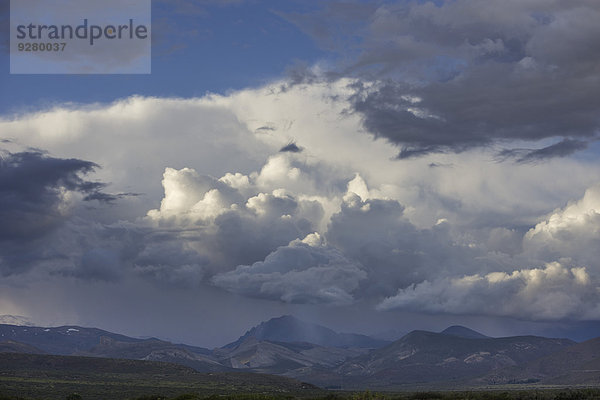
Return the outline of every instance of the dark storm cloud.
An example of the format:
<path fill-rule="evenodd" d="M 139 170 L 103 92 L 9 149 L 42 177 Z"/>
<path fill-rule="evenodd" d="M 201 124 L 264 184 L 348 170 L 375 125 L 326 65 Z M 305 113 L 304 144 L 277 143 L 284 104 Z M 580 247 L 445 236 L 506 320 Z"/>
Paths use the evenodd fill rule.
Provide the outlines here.
<path fill-rule="evenodd" d="M 571 137 L 553 148 L 529 155 L 528 159 L 555 156 L 563 156 L 583 148 L 582 142 L 594 138 L 600 126 L 600 118 L 595 111 L 600 107 L 600 83 L 587 84 L 586 79 L 575 77 L 565 78 L 559 83 L 548 81 L 549 77 L 541 75 L 525 79 L 501 79 L 510 73 L 505 66 L 491 65 L 486 68 L 482 67 L 477 75 L 465 76 L 459 83 L 447 82 L 434 83 L 424 88 L 410 89 L 404 84 L 388 81 L 373 89 L 358 92 L 354 104 L 355 110 L 362 115 L 365 127 L 377 137 L 383 137 L 400 146 L 399 158 L 407 158 L 434 152 L 454 151 L 459 152 L 472 147 L 491 144 L 498 140 L 538 140 L 555 137 Z M 420 99 L 415 105 L 410 102 L 412 98 Z"/>
<path fill-rule="evenodd" d="M 38 263 L 60 260 L 65 261 L 68 257 L 55 245 L 48 245 L 47 241 L 51 233 L 56 232 L 70 217 L 68 199 L 69 193 L 80 193 L 85 200 L 97 199 L 106 200 L 107 195 L 103 193 L 104 183 L 86 180 L 82 176 L 98 168 L 95 163 L 78 159 L 64 159 L 52 157 L 40 151 L 31 150 L 26 152 L 12 153 L 5 152 L 0 157 L 0 234 L 0 272 L 5 275 L 29 269 Z"/>
<path fill-rule="evenodd" d="M 301 148 L 294 142 L 292 142 L 283 147 L 278 151 L 281 152 L 288 152 L 297 153 L 302 152 L 302 148 Z"/>
<path fill-rule="evenodd" d="M 365 128 L 376 137 L 383 137 L 401 148 L 398 158 L 410 158 L 438 152 L 458 152 L 507 140 L 538 140 L 563 137 L 563 144 L 526 155 L 524 161 L 566 155 L 584 148 L 583 143 L 596 138 L 599 130 L 600 82 L 597 78 L 597 66 L 600 61 L 600 3 L 582 0 L 569 2 L 527 0 L 519 2 L 459 0 L 443 2 L 400 2 L 383 4 L 371 10 L 364 6 L 361 14 L 350 13 L 347 9 L 329 6 L 309 15 L 287 17 L 323 44 L 341 55 L 343 74 L 363 81 L 365 85 L 355 85 L 356 93 L 351 99 L 355 111 L 362 116 Z M 346 27 L 353 24 L 363 27 L 351 35 Z M 336 42 L 342 37 L 352 37 L 353 41 Z"/>
<path fill-rule="evenodd" d="M 139 193 L 135 193 L 131 192 L 111 194 L 98 191 L 94 191 L 83 198 L 87 201 L 96 200 L 102 202 L 109 203 L 113 203 L 118 200 L 129 197 L 136 197 L 142 195 Z"/>
<path fill-rule="evenodd" d="M 16 153 L 8 153 L 0 158 L 0 218 L 3 222 L 0 228 L 0 240 L 26 240 L 43 235 L 52 229 L 64 219 L 64 213 L 58 208 L 62 202 L 62 191 L 72 191 L 81 193 L 92 198 L 105 195 L 100 191 L 105 185 L 99 182 L 94 182 L 83 179 L 81 175 L 91 172 L 99 166 L 91 162 L 75 159 L 63 159 L 50 157 L 40 152 L 31 151 Z"/>
<path fill-rule="evenodd" d="M 95 280 L 113 282 L 117 281 L 120 277 L 120 273 L 119 266 L 122 264 L 118 253 L 111 249 L 97 248 L 92 248 L 83 254 L 79 267 L 72 275 L 87 280 Z"/>
<path fill-rule="evenodd" d="M 566 157 L 578 151 L 586 149 L 588 147 L 589 143 L 585 141 L 568 139 L 565 139 L 557 143 L 540 149 L 533 150 L 527 149 L 507 149 L 500 152 L 498 157 L 505 158 L 515 158 L 518 163 L 526 163 L 539 161 L 550 158 L 557 157 Z"/>

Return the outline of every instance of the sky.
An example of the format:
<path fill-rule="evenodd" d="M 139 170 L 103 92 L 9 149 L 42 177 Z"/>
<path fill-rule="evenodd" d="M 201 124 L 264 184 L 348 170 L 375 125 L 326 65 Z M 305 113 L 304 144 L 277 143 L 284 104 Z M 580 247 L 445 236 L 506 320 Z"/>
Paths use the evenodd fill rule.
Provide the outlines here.
<path fill-rule="evenodd" d="M 288 313 L 339 331 L 392 336 L 415 329 L 439 330 L 460 323 L 491 336 L 534 334 L 583 340 L 600 336 L 600 29 L 600 3 L 594 0 L 323 1 L 179 0 L 152 2 L 152 73 L 145 75 L 9 75 L 8 27 L 9 1 L 0 0 L 0 227 L 0 315 L 19 315 L 43 327 L 70 324 L 97 327 L 134 336 L 151 336 L 208 347 L 225 345 L 262 321 Z"/>

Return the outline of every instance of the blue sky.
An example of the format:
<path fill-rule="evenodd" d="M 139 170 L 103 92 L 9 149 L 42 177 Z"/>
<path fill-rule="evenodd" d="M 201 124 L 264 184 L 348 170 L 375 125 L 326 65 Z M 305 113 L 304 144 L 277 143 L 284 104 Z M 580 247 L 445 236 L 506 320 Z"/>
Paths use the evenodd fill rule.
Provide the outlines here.
<path fill-rule="evenodd" d="M 217 346 L 234 340 L 250 326 L 275 316 L 291 314 L 341 330 L 365 333 L 419 329 L 439 330 L 461 323 L 490 335 L 535 334 L 568 336 L 579 340 L 600 335 L 600 245 L 599 118 L 600 4 L 585 0 L 564 2 L 465 0 L 443 1 L 270 1 L 154 0 L 152 7 L 152 73 L 148 75 L 10 75 L 7 50 L 0 54 L 0 221 L 0 262 L 0 314 L 21 315 L 40 325 L 81 324 L 136 335 L 151 335 L 204 346 Z M 3 1 L 0 16 L 6 21 L 8 1 Z"/>
<path fill-rule="evenodd" d="M 152 52 L 152 75 L 13 75 L 9 74 L 8 54 L 3 51 L 1 58 L 0 85 L 3 89 L 0 98 L 0 112 L 7 114 L 40 107 L 48 107 L 56 103 L 71 102 L 85 103 L 106 102 L 133 95 L 176 97 L 202 96 L 207 92 L 221 93 L 231 90 L 260 85 L 285 75 L 287 70 L 295 65 L 311 64 L 318 60 L 327 58 L 326 52 L 296 26 L 284 19 L 280 14 L 293 10 L 307 10 L 316 7 L 316 3 L 307 5 L 300 2 L 267 1 L 263 2 L 234 2 L 220 5 L 216 2 L 209 2 L 205 5 L 186 6 L 184 2 L 161 2 L 153 1 L 152 8 L 154 42 Z"/>

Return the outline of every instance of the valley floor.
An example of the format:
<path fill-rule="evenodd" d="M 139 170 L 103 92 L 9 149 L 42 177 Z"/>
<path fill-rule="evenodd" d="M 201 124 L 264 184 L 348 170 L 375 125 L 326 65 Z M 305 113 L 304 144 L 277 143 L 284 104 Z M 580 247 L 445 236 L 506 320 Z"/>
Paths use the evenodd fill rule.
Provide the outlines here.
<path fill-rule="evenodd" d="M 98 400 L 102 399 L 119 400 L 233 400 L 365 400 L 589 400 L 600 400 L 600 389 L 593 388 L 533 389 L 529 390 L 459 391 L 393 392 L 337 392 L 304 394 L 243 392 L 233 391 L 227 393 L 219 390 L 209 395 L 210 390 L 202 389 L 200 393 L 196 390 L 162 383 L 153 387 L 149 381 L 147 385 L 137 384 L 130 386 L 92 384 L 88 382 L 81 383 L 49 381 L 18 381 L 8 382 L 4 379 L 0 383 L 0 400 Z"/>

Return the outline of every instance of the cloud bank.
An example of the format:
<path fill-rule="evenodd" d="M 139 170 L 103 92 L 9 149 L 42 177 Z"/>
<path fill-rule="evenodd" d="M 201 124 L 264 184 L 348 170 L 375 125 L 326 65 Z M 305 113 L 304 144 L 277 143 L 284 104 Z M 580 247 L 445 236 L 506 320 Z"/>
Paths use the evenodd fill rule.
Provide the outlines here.
<path fill-rule="evenodd" d="M 198 299 L 206 293 L 224 300 L 242 296 L 270 307 L 329 307 L 434 314 L 485 315 L 549 321 L 598 318 L 595 302 L 598 278 L 598 178 L 600 170 L 597 158 L 554 157 L 543 163 L 497 161 L 498 148 L 475 149 L 396 160 L 397 146 L 365 134 L 363 115 L 349 111 L 355 105 L 356 78 L 296 84 L 282 80 L 259 88 L 192 99 L 129 98 L 105 105 L 56 107 L 0 120 L 0 135 L 7 139 L 2 174 L 1 201 L 8 219 L 19 209 L 28 216 L 12 223 L 24 237 L 36 239 L 28 248 L 9 227 L 2 231 L 2 270 L 7 290 L 51 278 L 58 289 L 75 285 L 109 285 L 112 289 L 136 293 L 149 285 L 160 292 L 178 290 Z M 115 196 L 106 203 L 107 193 L 136 193 L 140 196 Z M 417 99 L 407 97 L 403 100 L 417 107 Z"/>

